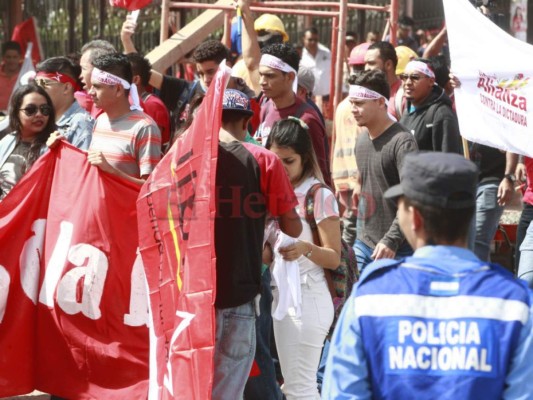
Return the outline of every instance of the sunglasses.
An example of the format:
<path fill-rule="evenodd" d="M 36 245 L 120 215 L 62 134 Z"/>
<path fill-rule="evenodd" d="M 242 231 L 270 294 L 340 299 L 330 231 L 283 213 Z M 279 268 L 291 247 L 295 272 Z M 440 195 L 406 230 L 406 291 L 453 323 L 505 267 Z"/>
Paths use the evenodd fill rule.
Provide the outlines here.
<path fill-rule="evenodd" d="M 28 104 L 25 109 L 20 109 L 20 111 L 23 111 L 26 115 L 31 117 L 32 116 L 36 115 L 39 110 L 43 116 L 48 116 L 50 115 L 52 111 L 52 107 L 50 105 L 44 104 L 39 106 L 32 104 Z"/>
<path fill-rule="evenodd" d="M 427 78 L 427 76 L 416 75 L 412 74 L 411 75 L 405 74 L 400 74 L 399 77 L 402 81 L 406 81 L 409 79 L 413 82 L 418 82 L 420 79 Z"/>
<path fill-rule="evenodd" d="M 39 86 L 46 89 L 48 87 L 50 87 L 54 85 L 60 84 L 62 82 L 50 81 L 52 80 L 39 79 L 35 79 L 35 83 Z"/>

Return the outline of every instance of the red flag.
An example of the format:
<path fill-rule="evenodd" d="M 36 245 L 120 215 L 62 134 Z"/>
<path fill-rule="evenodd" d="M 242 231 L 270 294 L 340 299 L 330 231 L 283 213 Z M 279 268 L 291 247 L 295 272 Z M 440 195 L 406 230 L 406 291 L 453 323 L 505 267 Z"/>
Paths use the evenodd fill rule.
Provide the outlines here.
<path fill-rule="evenodd" d="M 141 190 L 138 202 L 138 213 L 140 246 L 148 281 L 153 322 L 153 337 L 150 345 L 155 357 L 150 363 L 150 399 L 168 399 L 207 400 L 211 398 L 215 333 L 214 303 L 216 282 L 216 264 L 214 244 L 214 219 L 216 210 L 214 194 L 218 148 L 218 136 L 221 124 L 222 98 L 231 72 L 223 66 L 212 83 L 191 127 L 176 142 L 151 175 Z"/>
<path fill-rule="evenodd" d="M 146 289 L 141 259 L 136 257 L 137 237 L 135 204 L 139 190 L 137 186 L 105 173 L 87 163 L 85 153 L 63 142 L 60 147 L 41 157 L 28 173 L 0 204 L 0 286 L 5 286 L 7 275 L 9 279 L 8 291 L 0 291 L 4 294 L 5 316 L 0 322 L 0 383 L 0 396 L 22 394 L 36 389 L 68 398 L 103 398 L 108 399 L 145 398 L 148 390 L 148 315 Z"/>
<path fill-rule="evenodd" d="M 32 54 L 32 60 L 34 65 L 43 60 L 44 59 L 37 22 L 34 16 L 30 18 L 15 26 L 12 35 L 11 40 L 18 42 L 22 48 L 22 54 L 25 54 L 28 43 L 33 43 Z"/>
<path fill-rule="evenodd" d="M 153 0 L 109 0 L 110 5 L 114 7 L 117 7 L 127 9 L 128 11 L 132 11 L 141 9 L 151 4 Z"/>

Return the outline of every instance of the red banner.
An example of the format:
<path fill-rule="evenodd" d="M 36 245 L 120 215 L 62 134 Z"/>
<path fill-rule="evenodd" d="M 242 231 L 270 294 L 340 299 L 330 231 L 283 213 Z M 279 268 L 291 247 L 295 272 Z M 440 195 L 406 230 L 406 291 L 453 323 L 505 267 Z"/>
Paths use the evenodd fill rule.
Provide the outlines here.
<path fill-rule="evenodd" d="M 11 40 L 18 42 L 21 46 L 22 50 L 22 55 L 26 54 L 26 49 L 29 42 L 33 43 L 32 52 L 32 61 L 34 65 L 43 60 L 43 53 L 40 38 L 39 31 L 35 17 L 30 17 L 30 18 L 15 26 L 13 31 Z"/>
<path fill-rule="evenodd" d="M 36 389 L 70 399 L 108 399 L 145 398 L 148 390 L 148 316 L 146 286 L 141 258 L 136 256 L 137 238 L 136 200 L 139 188 L 89 165 L 85 153 L 63 142 L 57 149 L 41 157 L 31 169 L 0 204 L 0 352 L 0 397 L 26 393 Z"/>
<path fill-rule="evenodd" d="M 207 400 L 211 398 L 215 333 L 214 303 L 215 293 L 216 264 L 214 244 L 215 189 L 216 164 L 218 152 L 218 135 L 220 130 L 222 97 L 230 75 L 229 71 L 219 70 L 208 91 L 191 127 L 176 142 L 143 186 L 138 202 L 138 211 L 140 246 L 148 281 L 153 322 L 153 335 L 151 344 L 150 379 L 150 399 Z"/>
<path fill-rule="evenodd" d="M 109 0 L 110 5 L 114 7 L 117 7 L 127 9 L 128 11 L 132 11 L 141 9 L 145 7 L 146 7 L 152 3 L 152 0 Z"/>

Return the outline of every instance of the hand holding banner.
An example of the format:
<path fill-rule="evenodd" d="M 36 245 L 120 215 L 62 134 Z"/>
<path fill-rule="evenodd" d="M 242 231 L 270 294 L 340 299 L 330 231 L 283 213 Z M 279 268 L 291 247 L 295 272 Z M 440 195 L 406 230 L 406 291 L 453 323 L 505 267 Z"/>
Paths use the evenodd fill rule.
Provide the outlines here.
<path fill-rule="evenodd" d="M 150 176 L 141 191 L 137 204 L 140 248 L 146 270 L 153 322 L 150 341 L 150 399 L 209 400 L 211 396 L 215 334 L 215 322 L 214 313 L 216 265 L 214 244 L 215 194 L 215 182 L 218 151 L 218 139 L 222 116 L 222 99 L 231 72 L 223 60 L 215 78 L 212 82 L 190 128 L 180 136 Z"/>
<path fill-rule="evenodd" d="M 148 390 L 148 311 L 145 281 L 141 259 L 137 255 L 137 222 L 135 206 L 139 187 L 89 165 L 85 153 L 62 141 L 59 147 L 42 156 L 0 204 L 0 397 L 27 393 L 36 389 L 71 399 L 89 398 L 106 399 L 145 398 Z"/>

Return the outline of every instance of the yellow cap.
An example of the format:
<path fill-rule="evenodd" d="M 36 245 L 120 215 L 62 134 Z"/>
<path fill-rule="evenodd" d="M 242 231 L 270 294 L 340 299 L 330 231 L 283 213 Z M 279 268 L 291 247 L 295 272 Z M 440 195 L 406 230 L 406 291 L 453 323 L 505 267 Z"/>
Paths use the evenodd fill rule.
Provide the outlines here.
<path fill-rule="evenodd" d="M 283 42 L 287 42 L 289 38 L 285 30 L 284 25 L 280 18 L 275 15 L 269 14 L 263 14 L 258 18 L 254 21 L 254 27 L 255 31 L 265 30 L 268 31 L 273 31 L 277 32 L 281 34 L 283 38 Z"/>
<path fill-rule="evenodd" d="M 398 60 L 397 66 L 395 71 L 396 75 L 402 74 L 405 70 L 405 68 L 410 61 L 418 58 L 417 53 L 410 48 L 406 46 L 399 46 L 395 48 L 395 49 Z"/>

